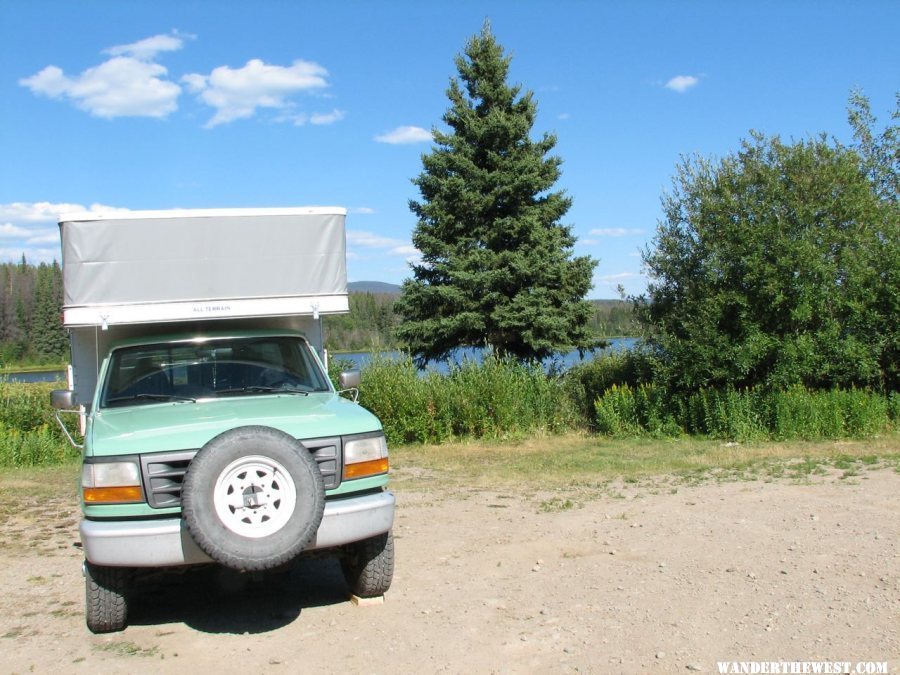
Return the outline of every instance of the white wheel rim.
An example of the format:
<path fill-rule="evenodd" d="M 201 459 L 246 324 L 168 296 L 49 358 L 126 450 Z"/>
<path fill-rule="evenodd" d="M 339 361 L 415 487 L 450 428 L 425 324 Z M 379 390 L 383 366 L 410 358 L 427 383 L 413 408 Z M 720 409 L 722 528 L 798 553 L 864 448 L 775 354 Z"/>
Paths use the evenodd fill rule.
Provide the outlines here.
<path fill-rule="evenodd" d="M 221 472 L 215 485 L 213 495 L 214 507 L 219 519 L 227 529 L 239 535 L 250 538 L 262 538 L 279 531 L 290 519 L 296 507 L 296 487 L 286 468 L 278 462 L 264 456 L 246 456 L 233 461 Z"/>

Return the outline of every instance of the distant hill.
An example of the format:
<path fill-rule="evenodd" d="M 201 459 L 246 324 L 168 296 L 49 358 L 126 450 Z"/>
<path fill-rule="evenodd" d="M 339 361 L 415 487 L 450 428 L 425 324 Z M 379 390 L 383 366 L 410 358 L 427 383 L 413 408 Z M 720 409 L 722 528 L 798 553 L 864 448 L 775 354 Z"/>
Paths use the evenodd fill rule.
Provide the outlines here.
<path fill-rule="evenodd" d="M 348 291 L 353 292 L 392 295 L 400 295 L 401 289 L 399 285 L 376 281 L 359 281 L 348 283 Z"/>

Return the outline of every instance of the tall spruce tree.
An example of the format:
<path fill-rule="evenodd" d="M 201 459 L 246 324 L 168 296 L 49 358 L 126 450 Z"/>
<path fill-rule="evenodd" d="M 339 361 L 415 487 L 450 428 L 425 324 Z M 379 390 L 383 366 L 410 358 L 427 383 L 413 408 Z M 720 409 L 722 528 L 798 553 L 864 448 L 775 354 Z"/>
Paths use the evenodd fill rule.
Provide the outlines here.
<path fill-rule="evenodd" d="M 590 349 L 594 343 L 587 325 L 592 311 L 585 298 L 596 262 L 589 257 L 573 257 L 574 238 L 570 227 L 560 223 L 572 202 L 562 191 L 551 191 L 560 175 L 561 158 L 547 154 L 555 147 L 556 137 L 547 133 L 535 142 L 530 137 L 538 109 L 532 93 L 506 83 L 510 61 L 486 21 L 480 34 L 472 37 L 456 60 L 459 78 L 452 78 L 447 93 L 451 106 L 442 118 L 451 131 L 432 130 L 436 147 L 423 158 L 423 171 L 413 182 L 420 190 L 422 201 L 410 201 L 410 210 L 419 218 L 412 239 L 423 257 L 413 268 L 414 278 L 405 282 L 396 309 L 404 320 L 396 334 L 420 362 L 442 359 L 459 346 L 489 346 L 501 355 L 525 360 L 545 358 L 563 349 Z"/>

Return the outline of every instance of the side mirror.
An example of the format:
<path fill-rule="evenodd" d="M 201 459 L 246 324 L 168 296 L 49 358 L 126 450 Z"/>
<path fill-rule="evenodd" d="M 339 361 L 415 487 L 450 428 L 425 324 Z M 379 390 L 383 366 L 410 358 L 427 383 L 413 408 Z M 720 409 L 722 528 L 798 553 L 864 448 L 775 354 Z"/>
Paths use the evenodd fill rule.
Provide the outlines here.
<path fill-rule="evenodd" d="M 75 392 L 71 390 L 55 390 L 51 392 L 51 406 L 56 409 L 70 409 L 75 407 Z"/>
<path fill-rule="evenodd" d="M 348 389 L 357 388 L 360 386 L 361 378 L 360 371 L 356 370 L 352 371 L 346 371 L 339 374 L 339 384 L 342 389 Z"/>

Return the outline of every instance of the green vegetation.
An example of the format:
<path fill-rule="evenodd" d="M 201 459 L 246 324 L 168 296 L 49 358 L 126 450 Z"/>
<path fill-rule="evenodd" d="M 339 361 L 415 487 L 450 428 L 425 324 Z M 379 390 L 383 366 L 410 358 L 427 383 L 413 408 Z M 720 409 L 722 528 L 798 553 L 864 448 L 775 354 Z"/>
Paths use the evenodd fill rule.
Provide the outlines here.
<path fill-rule="evenodd" d="M 69 444 L 54 418 L 49 402 L 51 390 L 63 387 L 64 383 L 45 383 L 27 384 L 0 382 L 0 467 L 22 467 L 61 464 L 81 456 L 80 452 Z M 76 416 L 69 416 L 65 420 L 72 434 L 78 426 Z"/>
<path fill-rule="evenodd" d="M 751 389 L 743 390 L 705 388 L 689 394 L 669 393 L 664 387 L 646 381 L 648 366 L 639 351 L 604 355 L 561 374 L 546 374 L 541 367 L 490 356 L 482 363 L 466 362 L 443 375 L 435 371 L 419 374 L 411 357 L 395 360 L 377 358 L 363 370 L 359 401 L 381 418 L 390 444 L 441 443 L 463 439 L 506 439 L 591 430 L 611 437 L 695 437 L 735 441 L 860 438 L 890 434 L 900 418 L 900 396 L 858 389 L 817 391 L 797 386 L 784 390 Z M 338 359 L 332 362 L 333 375 L 345 366 Z"/>
<path fill-rule="evenodd" d="M 900 135 L 896 123 L 877 135 L 864 98 L 855 94 L 850 113 L 859 145 L 851 148 L 822 137 L 789 143 L 755 134 L 736 152 L 715 163 L 702 158 L 686 159 L 678 168 L 672 192 L 664 197 L 664 220 L 660 223 L 653 249 L 645 252 L 644 261 L 652 278 L 647 295 L 636 303 L 650 330 L 649 342 L 655 362 L 654 381 L 672 391 L 689 392 L 705 389 L 787 388 L 799 385 L 817 389 L 867 387 L 886 392 L 900 389 L 900 207 L 897 190 L 900 155 Z M 900 120 L 900 104 L 893 117 Z"/>
<path fill-rule="evenodd" d="M 895 432 L 879 440 L 831 442 L 724 443 L 709 439 L 608 439 L 574 434 L 509 442 L 482 443 L 469 441 L 442 445 L 404 446 L 392 449 L 391 459 L 395 484 L 401 489 L 426 489 L 436 481 L 464 489 L 478 488 L 561 491 L 559 495 L 544 501 L 541 510 L 566 510 L 576 505 L 581 496 L 599 489 L 614 496 L 622 485 L 654 485 L 661 481 L 669 486 L 711 480 L 769 480 L 779 478 L 805 482 L 830 470 L 839 470 L 841 477 L 850 478 L 871 469 L 890 467 L 900 471 L 900 437 Z"/>
<path fill-rule="evenodd" d="M 556 137 L 545 133 L 537 142 L 529 137 L 537 116 L 537 105 L 532 93 L 506 83 L 511 59 L 493 37 L 487 21 L 480 34 L 472 37 L 456 60 L 458 78 L 451 79 L 447 94 L 451 105 L 442 118 L 451 131 L 433 130 L 435 146 L 423 159 L 423 172 L 414 180 L 422 199 L 409 204 L 418 221 L 412 239 L 423 259 L 413 266 L 413 279 L 405 281 L 397 309 L 404 320 L 397 329 L 397 336 L 419 362 L 442 359 L 460 346 L 490 346 L 497 354 L 525 360 L 542 359 L 560 351 L 590 348 L 594 341 L 587 326 L 591 309 L 585 299 L 596 262 L 587 256 L 573 257 L 575 240 L 570 227 L 560 222 L 570 208 L 571 198 L 553 188 L 560 175 L 561 158 L 549 154 L 556 145 Z"/>
<path fill-rule="evenodd" d="M 349 291 L 350 314 L 323 316 L 326 348 L 332 353 L 343 352 L 396 350 L 401 347 L 395 331 L 402 320 L 395 308 L 396 295 L 385 293 L 359 292 Z M 588 326 L 592 340 L 600 342 L 603 338 L 637 336 L 641 334 L 641 327 L 630 303 L 622 300 L 588 300 L 591 311 Z"/>
<path fill-rule="evenodd" d="M 19 264 L 6 263 L 0 264 L 0 367 L 11 364 L 56 364 L 68 358 L 68 338 L 60 320 L 62 301 L 62 272 L 58 263 L 34 265 L 28 264 L 24 257 Z"/>
<path fill-rule="evenodd" d="M 773 391 L 760 388 L 737 390 L 702 389 L 683 397 L 669 396 L 661 386 L 645 383 L 633 388 L 626 384 L 608 389 L 595 401 L 595 425 L 599 433 L 616 437 L 690 435 L 730 440 L 801 439 L 805 440 L 871 437 L 889 431 L 897 419 L 900 396 L 892 394 L 888 397 L 876 393 L 856 389 L 846 390 L 812 391 L 797 385 L 786 390 Z"/>
<path fill-rule="evenodd" d="M 328 315 L 323 318 L 323 327 L 327 349 L 333 352 L 347 351 L 390 350 L 396 348 L 395 329 L 399 322 L 399 318 L 395 311 L 394 304 L 396 296 L 388 294 L 378 294 L 367 292 L 349 292 L 350 313 L 341 315 Z"/>
<path fill-rule="evenodd" d="M 546 376 L 541 367 L 489 356 L 480 364 L 469 361 L 453 366 L 445 376 L 433 370 L 421 375 L 409 356 L 398 360 L 377 357 L 363 370 L 360 402 L 382 419 L 389 443 L 440 443 L 456 438 L 493 438 L 518 437 L 534 433 L 552 433 L 580 427 L 579 421 L 566 393 L 564 380 Z M 339 361 L 332 365 L 338 370 L 342 367 Z"/>

